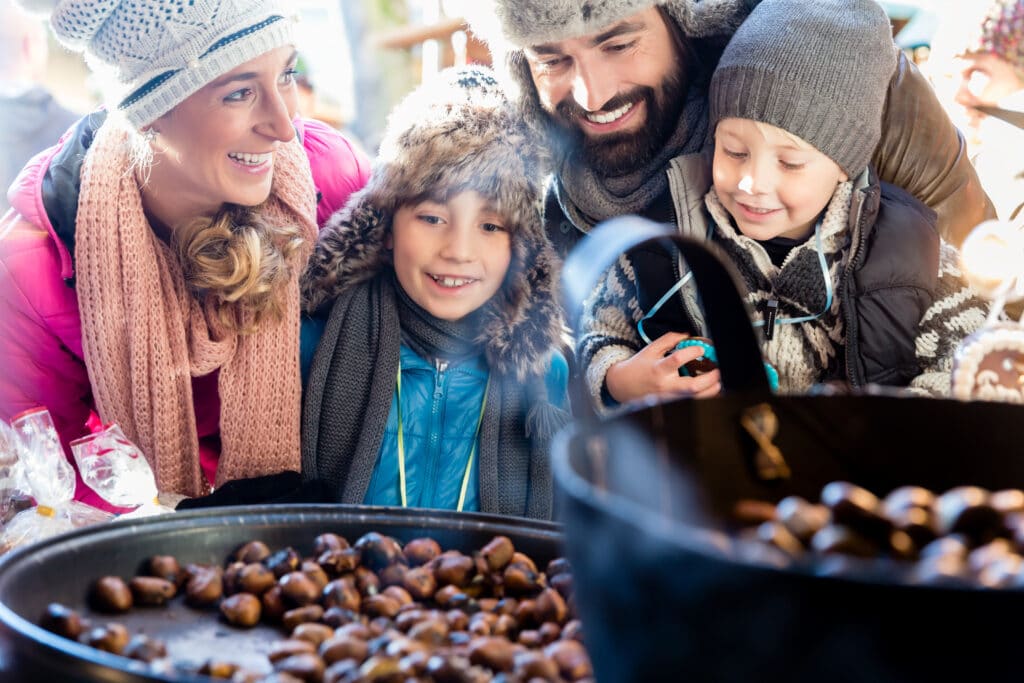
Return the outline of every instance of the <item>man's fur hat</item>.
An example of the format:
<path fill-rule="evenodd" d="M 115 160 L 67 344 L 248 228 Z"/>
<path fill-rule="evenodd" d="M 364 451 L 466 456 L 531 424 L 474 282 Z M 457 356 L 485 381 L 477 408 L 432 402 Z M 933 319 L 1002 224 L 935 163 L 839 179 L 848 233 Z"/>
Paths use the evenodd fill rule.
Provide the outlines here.
<path fill-rule="evenodd" d="M 391 252 L 384 246 L 395 212 L 405 204 L 427 198 L 445 198 L 471 189 L 492 201 L 495 211 L 509 222 L 513 258 L 503 288 L 485 308 L 481 336 L 491 367 L 520 377 L 547 370 L 547 352 L 560 340 L 563 328 L 557 292 L 558 259 L 544 233 L 541 213 L 548 165 L 539 140 L 531 136 L 490 69 L 475 67 L 448 69 L 407 96 L 390 114 L 386 131 L 366 188 L 353 195 L 346 207 L 335 214 L 322 231 L 301 285 L 305 310 L 315 312 L 350 287 L 367 280 L 391 264 Z"/>
<path fill-rule="evenodd" d="M 518 49 L 595 33 L 627 17 L 657 5 L 663 6 L 678 24 L 685 36 L 706 37 L 719 33 L 723 27 L 737 25 L 732 21 L 739 11 L 744 17 L 758 0 L 668 0 L 664 2 L 653 2 L 649 0 L 486 0 L 472 4 L 467 11 L 474 32 L 494 48 Z"/>

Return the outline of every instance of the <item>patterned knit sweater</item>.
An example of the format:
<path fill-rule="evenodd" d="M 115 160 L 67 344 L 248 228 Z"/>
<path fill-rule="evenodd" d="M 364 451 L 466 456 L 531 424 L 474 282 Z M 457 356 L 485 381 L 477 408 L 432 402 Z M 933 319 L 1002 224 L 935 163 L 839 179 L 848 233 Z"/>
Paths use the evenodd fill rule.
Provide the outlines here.
<path fill-rule="evenodd" d="M 779 371 L 781 393 L 804 393 L 815 384 L 830 380 L 852 380 L 847 371 L 846 353 L 856 346 L 847 344 L 844 306 L 848 306 L 842 285 L 851 254 L 850 210 L 855 181 L 840 184 L 827 208 L 820 227 L 821 248 L 835 295 L 826 310 L 826 291 L 815 235 L 791 250 L 780 268 L 774 265 L 762 245 L 738 232 L 712 189 L 704 200 L 711 223 L 711 237 L 730 257 L 746 288 L 745 296 L 755 321 L 762 319 L 763 304 L 771 297 L 779 301 L 778 320 L 818 315 L 814 320 L 795 324 L 776 324 L 772 341 L 762 339 L 765 359 Z M 914 331 L 914 352 L 917 369 L 908 389 L 914 394 L 940 397 L 949 395 L 953 355 L 959 342 L 983 324 L 988 306 L 975 296 L 960 273 L 958 251 L 942 240 L 939 244 L 937 280 L 929 296 L 929 303 Z M 611 366 L 632 356 L 644 346 L 636 325 L 645 314 L 637 300 L 637 274 L 629 257 L 623 254 L 606 273 L 585 304 L 578 352 L 591 393 L 600 405 L 608 408 L 609 398 L 603 390 L 605 375 Z M 690 281 L 678 293 L 689 316 L 702 327 L 703 315 L 698 306 L 695 287 Z"/>

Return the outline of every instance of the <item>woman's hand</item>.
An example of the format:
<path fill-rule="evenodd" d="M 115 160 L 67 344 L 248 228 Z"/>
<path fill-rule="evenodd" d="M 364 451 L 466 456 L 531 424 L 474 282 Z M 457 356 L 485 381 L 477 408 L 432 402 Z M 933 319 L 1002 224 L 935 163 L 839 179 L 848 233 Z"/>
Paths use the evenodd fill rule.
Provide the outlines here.
<path fill-rule="evenodd" d="M 671 332 L 663 335 L 628 359 L 611 366 L 606 373 L 605 381 L 608 392 L 617 402 L 624 403 L 651 395 L 664 399 L 691 396 L 703 398 L 717 395 L 721 391 L 720 374 L 717 369 L 696 377 L 681 377 L 678 371 L 681 366 L 700 357 L 704 352 L 699 346 L 675 350 L 676 345 L 688 336 L 683 334 Z"/>

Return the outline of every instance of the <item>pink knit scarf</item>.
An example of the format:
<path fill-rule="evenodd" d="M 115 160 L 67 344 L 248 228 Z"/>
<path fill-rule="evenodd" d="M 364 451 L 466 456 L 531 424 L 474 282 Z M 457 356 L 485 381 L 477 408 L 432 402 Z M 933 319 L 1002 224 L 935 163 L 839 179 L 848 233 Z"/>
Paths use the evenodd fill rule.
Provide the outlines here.
<path fill-rule="evenodd" d="M 159 490 L 195 496 L 208 492 L 201 467 L 191 380 L 219 369 L 221 451 L 215 483 L 300 468 L 299 442 L 301 391 L 299 365 L 299 297 L 297 280 L 316 238 L 315 192 L 305 155 L 297 142 L 279 146 L 275 159 L 273 190 L 265 206 L 266 216 L 276 223 L 300 223 L 310 246 L 295 259 L 283 321 L 262 323 L 256 332 L 244 336 L 223 330 L 187 289 L 176 254 L 154 234 L 144 214 L 137 176 L 131 172 L 126 132 L 110 125 L 101 127 L 83 165 L 76 234 L 76 276 L 85 358 L 96 405 L 104 421 L 115 421 L 145 453 L 154 469 Z"/>

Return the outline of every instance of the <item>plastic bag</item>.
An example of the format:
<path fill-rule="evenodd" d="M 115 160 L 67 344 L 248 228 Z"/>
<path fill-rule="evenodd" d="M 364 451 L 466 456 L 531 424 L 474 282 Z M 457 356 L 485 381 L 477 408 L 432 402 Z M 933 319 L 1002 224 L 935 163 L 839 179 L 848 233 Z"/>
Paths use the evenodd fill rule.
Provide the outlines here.
<path fill-rule="evenodd" d="M 6 525 L 15 514 L 34 505 L 31 496 L 22 490 L 18 471 L 19 465 L 18 438 L 14 431 L 7 423 L 0 421 L 0 526 Z"/>
<path fill-rule="evenodd" d="M 83 481 L 107 502 L 118 507 L 132 507 L 137 509 L 120 517 L 142 517 L 174 511 L 157 503 L 158 492 L 152 469 L 141 451 L 124 434 L 117 424 L 103 425 L 94 413 L 87 424 L 93 432 L 72 442 L 71 449 Z"/>
<path fill-rule="evenodd" d="M 42 407 L 22 413 L 14 418 L 10 425 L 16 437 L 18 460 L 16 471 L 16 488 L 32 496 L 36 506 L 18 513 L 6 524 L 0 537 L 0 552 L 22 544 L 34 542 L 79 527 L 111 519 L 112 515 L 73 500 L 75 485 L 75 471 L 65 456 L 49 412 Z"/>

